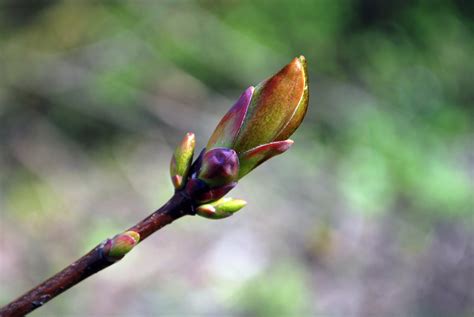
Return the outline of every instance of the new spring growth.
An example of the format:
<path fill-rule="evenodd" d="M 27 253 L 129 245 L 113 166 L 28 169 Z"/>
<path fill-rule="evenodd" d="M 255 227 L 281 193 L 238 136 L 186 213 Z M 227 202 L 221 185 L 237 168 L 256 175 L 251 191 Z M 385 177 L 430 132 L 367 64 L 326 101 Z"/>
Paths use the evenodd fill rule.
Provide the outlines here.
<path fill-rule="evenodd" d="M 237 185 L 237 181 L 262 163 L 274 156 L 286 152 L 293 143 L 289 138 L 303 120 L 308 106 L 308 81 L 305 60 L 302 56 L 294 59 L 277 73 L 254 87 L 249 87 L 220 121 L 204 149 L 193 163 L 195 140 L 194 134 L 188 133 L 175 151 L 170 164 L 171 179 L 176 191 L 175 196 L 164 206 L 135 226 L 144 238 L 161 227 L 186 214 L 198 214 L 209 219 L 220 219 L 230 216 L 247 204 L 241 199 L 221 198 Z M 47 290 L 47 296 L 55 296 L 89 276 L 124 257 L 140 240 L 140 234 L 134 231 L 127 231 L 108 240 L 77 261 L 78 265 L 73 264 L 2 309 L 0 307 L 0 315 L 21 316 L 45 302 L 44 295 Z"/>
<path fill-rule="evenodd" d="M 137 232 L 133 231 L 128 231 L 117 235 L 111 239 L 107 240 L 103 246 L 103 250 L 104 254 L 109 260 L 114 261 L 118 260 L 125 256 L 140 240 L 140 236 Z"/>
<path fill-rule="evenodd" d="M 217 201 L 233 188 L 242 177 L 267 160 L 288 150 L 293 143 L 288 137 L 296 130 L 301 123 L 307 111 L 309 95 L 308 90 L 308 81 L 305 58 L 301 56 L 294 59 L 276 74 L 254 87 L 248 87 L 233 106 L 221 120 L 210 138 L 206 147 L 201 153 L 195 162 L 191 165 L 194 147 L 194 135 L 191 144 L 185 140 L 176 152 L 171 164 L 171 175 L 175 188 L 184 190 L 187 195 L 196 202 L 201 204 L 210 203 L 201 208 L 201 213 L 218 218 L 215 213 L 217 209 L 212 203 Z"/>
<path fill-rule="evenodd" d="M 239 199 L 235 199 L 228 197 L 222 198 L 212 203 L 206 204 L 199 206 L 196 210 L 198 215 L 206 218 L 213 219 L 220 219 L 228 217 L 232 215 L 236 212 L 242 208 L 247 204 L 246 201 Z"/>
<path fill-rule="evenodd" d="M 294 59 L 276 74 L 255 87 L 250 87 L 241 95 L 239 99 L 222 119 L 210 138 L 206 148 L 208 150 L 217 147 L 224 147 L 233 149 L 238 155 L 240 164 L 239 173 L 239 179 L 247 174 L 256 167 L 273 156 L 283 153 L 294 143 L 287 139 L 300 125 L 307 111 L 309 95 L 308 90 L 308 81 L 305 58 L 301 56 Z"/>

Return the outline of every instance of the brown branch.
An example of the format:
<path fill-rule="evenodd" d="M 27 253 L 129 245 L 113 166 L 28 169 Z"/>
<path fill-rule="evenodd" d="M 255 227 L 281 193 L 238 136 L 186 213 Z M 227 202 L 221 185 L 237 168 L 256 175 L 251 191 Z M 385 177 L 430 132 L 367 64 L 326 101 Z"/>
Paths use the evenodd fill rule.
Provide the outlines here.
<path fill-rule="evenodd" d="M 88 277 L 117 262 L 107 258 L 102 251 L 104 243 L 101 243 L 85 255 L 52 277 L 32 289 L 7 305 L 0 309 L 0 317 L 6 317 L 23 316 L 28 313 L 41 306 L 63 292 L 77 284 Z M 134 226 L 129 229 L 139 233 L 141 242 L 154 232 L 177 219 L 185 215 L 194 214 L 191 202 L 187 197 L 178 192 L 162 207 Z"/>

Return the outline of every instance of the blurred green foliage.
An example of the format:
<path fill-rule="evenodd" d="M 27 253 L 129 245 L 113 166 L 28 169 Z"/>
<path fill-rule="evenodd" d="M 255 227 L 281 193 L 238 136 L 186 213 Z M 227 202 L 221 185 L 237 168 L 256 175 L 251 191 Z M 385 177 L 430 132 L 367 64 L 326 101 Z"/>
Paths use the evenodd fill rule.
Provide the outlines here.
<path fill-rule="evenodd" d="M 474 252 L 474 145 L 473 35 L 474 13 L 473 1 L 415 1 L 329 0 L 307 1 L 117 1 L 1 0 L 0 5 L 0 163 L 1 253 L 0 299 L 2 304 L 78 256 L 79 252 L 137 220 L 145 213 L 135 214 L 131 210 L 150 210 L 166 199 L 171 190 L 166 173 L 171 151 L 187 130 L 195 131 L 202 146 L 216 123 L 243 89 L 270 75 L 295 56 L 306 55 L 310 77 L 310 110 L 296 137 L 294 149 L 239 185 L 250 202 L 248 210 L 226 224 L 196 225 L 194 220 L 175 226 L 173 238 L 158 240 L 136 256 L 177 253 L 169 261 L 178 267 L 169 272 L 164 258 L 143 276 L 125 273 L 128 279 L 116 281 L 110 276 L 81 288 L 41 309 L 49 315 L 92 315 L 124 313 L 84 291 L 105 283 L 113 283 L 111 293 L 131 292 L 126 312 L 140 316 L 166 311 L 187 315 L 197 312 L 241 314 L 251 316 L 299 316 L 307 312 L 327 316 L 409 315 L 430 316 L 467 316 L 474 311 L 474 300 L 465 277 L 474 274 L 468 260 Z M 210 230 L 222 235 L 244 228 L 256 234 L 255 242 L 228 246 L 234 248 L 260 247 L 233 260 L 254 269 L 235 269 L 240 283 L 223 283 L 225 290 L 212 288 L 222 276 L 206 269 L 209 253 L 226 260 Z M 214 292 L 236 293 L 237 300 L 224 300 Z M 30 257 L 31 252 L 47 257 L 39 261 Z M 187 276 L 192 269 L 206 277 Z M 373 304 L 374 295 L 384 297 Z M 149 275 L 162 283 L 151 283 Z M 389 291 L 386 300 L 380 290 Z M 43 241 L 40 247 L 30 241 Z"/>

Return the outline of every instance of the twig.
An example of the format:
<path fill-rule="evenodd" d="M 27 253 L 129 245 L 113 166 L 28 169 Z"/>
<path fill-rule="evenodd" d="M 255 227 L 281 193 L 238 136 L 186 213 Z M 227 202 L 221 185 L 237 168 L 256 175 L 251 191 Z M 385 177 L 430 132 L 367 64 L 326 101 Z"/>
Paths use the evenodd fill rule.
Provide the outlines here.
<path fill-rule="evenodd" d="M 255 87 L 250 86 L 222 119 L 213 133 L 206 147 L 194 162 L 195 138 L 194 133 L 187 133 L 180 145 L 176 148 L 170 164 L 170 176 L 177 193 L 164 206 L 136 225 L 97 246 L 87 254 L 57 274 L 6 306 L 0 310 L 0 316 L 22 316 L 41 306 L 53 298 L 86 278 L 118 261 L 139 242 L 164 226 L 185 215 L 197 214 L 205 218 L 220 219 L 228 217 L 246 205 L 245 201 L 224 196 L 237 185 L 238 180 L 267 160 L 286 151 L 294 142 L 287 138 L 297 129 L 304 117 L 308 104 L 308 82 L 305 57 L 301 56 L 294 59 L 276 74 Z"/>
<path fill-rule="evenodd" d="M 61 271 L 2 308 L 0 310 L 0 317 L 10 317 L 23 316 L 28 313 L 43 305 L 58 295 L 77 284 L 88 277 L 117 262 L 105 256 L 103 251 L 104 243 L 101 243 L 85 255 Z M 132 227 L 129 230 L 139 233 L 141 242 L 153 233 L 182 216 L 194 214 L 194 209 L 189 198 L 179 192 L 177 192 L 166 204 L 143 220 Z"/>

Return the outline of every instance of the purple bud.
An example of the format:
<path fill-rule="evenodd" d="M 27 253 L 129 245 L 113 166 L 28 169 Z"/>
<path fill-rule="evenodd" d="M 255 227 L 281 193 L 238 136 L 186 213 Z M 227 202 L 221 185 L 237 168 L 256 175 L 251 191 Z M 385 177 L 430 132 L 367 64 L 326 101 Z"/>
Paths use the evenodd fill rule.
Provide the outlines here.
<path fill-rule="evenodd" d="M 237 180 L 239 168 L 239 161 L 237 153 L 234 150 L 226 148 L 215 148 L 203 154 L 202 163 L 197 178 L 203 181 L 212 188 L 219 186 L 228 184 Z"/>

